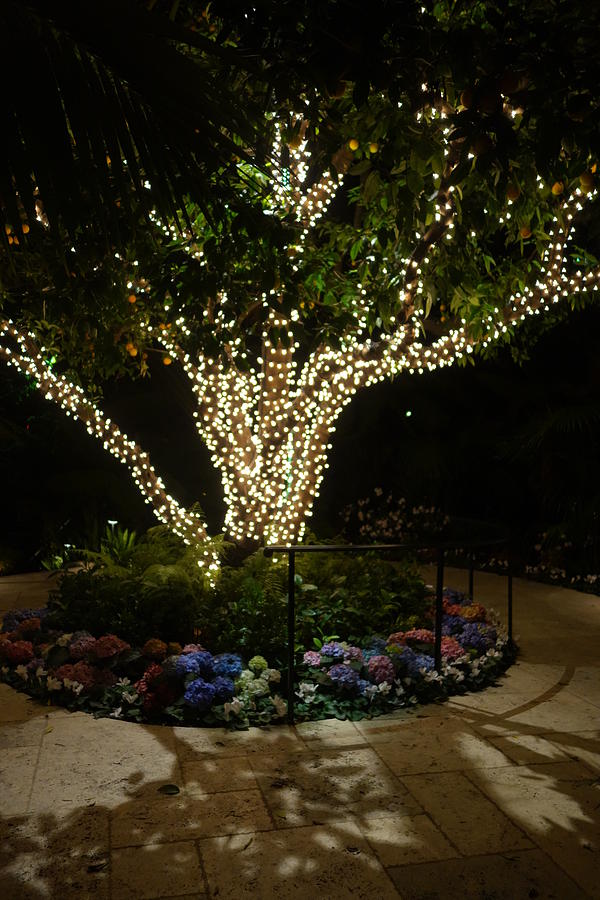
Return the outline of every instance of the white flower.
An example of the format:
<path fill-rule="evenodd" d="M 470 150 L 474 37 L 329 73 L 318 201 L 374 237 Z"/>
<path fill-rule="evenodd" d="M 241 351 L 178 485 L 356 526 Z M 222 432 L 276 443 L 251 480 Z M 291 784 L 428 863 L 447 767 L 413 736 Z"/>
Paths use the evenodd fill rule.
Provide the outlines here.
<path fill-rule="evenodd" d="M 47 670 L 42 666 L 38 666 L 35 673 L 36 677 L 40 678 L 46 675 L 47 674 Z"/>
<path fill-rule="evenodd" d="M 276 695 L 271 698 L 271 701 L 276 711 L 278 716 L 284 716 L 287 711 L 287 704 L 285 700 L 278 695 Z"/>
<path fill-rule="evenodd" d="M 83 685 L 75 680 L 70 680 L 72 679 L 65 678 L 63 682 L 65 688 L 72 690 L 76 695 L 79 695 L 83 689 Z"/>
<path fill-rule="evenodd" d="M 130 680 L 127 678 L 120 678 L 117 682 L 116 686 L 123 686 L 123 687 L 127 686 L 131 684 Z"/>
<path fill-rule="evenodd" d="M 121 707 L 117 707 L 113 709 L 109 715 L 109 717 L 116 718 L 120 718 L 122 714 L 122 709 Z"/>
<path fill-rule="evenodd" d="M 312 703 L 315 697 L 315 694 L 318 689 L 318 685 L 305 682 L 300 682 L 296 695 L 304 702 L 308 704 Z"/>
<path fill-rule="evenodd" d="M 9 667 L 7 666 L 2 666 L 2 668 L 0 670 L 3 675 L 4 675 L 8 674 L 9 670 Z"/>
<path fill-rule="evenodd" d="M 56 642 L 57 645 L 63 647 L 67 646 L 70 642 L 73 636 L 71 632 L 70 634 L 63 634 Z"/>
<path fill-rule="evenodd" d="M 124 691 L 121 696 L 121 699 L 125 702 L 131 704 L 137 701 L 138 697 L 138 693 L 134 691 L 130 692 Z"/>
<path fill-rule="evenodd" d="M 63 684 L 60 680 L 53 677 L 53 676 L 49 675 L 47 679 L 47 687 L 49 691 L 57 691 L 62 689 Z"/>
<path fill-rule="evenodd" d="M 281 681 L 281 672 L 278 670 L 268 668 L 264 674 L 267 676 L 269 682 L 278 683 Z"/>
<path fill-rule="evenodd" d="M 364 695 L 369 698 L 371 698 L 378 693 L 378 689 L 377 685 L 369 684 L 364 689 Z"/>
<path fill-rule="evenodd" d="M 384 695 L 386 695 L 390 693 L 391 689 L 391 685 L 386 681 L 382 681 L 378 686 L 378 692 Z"/>
<path fill-rule="evenodd" d="M 22 664 L 16 667 L 15 672 L 18 676 L 25 680 L 29 679 L 28 678 L 28 671 L 26 666 Z"/>

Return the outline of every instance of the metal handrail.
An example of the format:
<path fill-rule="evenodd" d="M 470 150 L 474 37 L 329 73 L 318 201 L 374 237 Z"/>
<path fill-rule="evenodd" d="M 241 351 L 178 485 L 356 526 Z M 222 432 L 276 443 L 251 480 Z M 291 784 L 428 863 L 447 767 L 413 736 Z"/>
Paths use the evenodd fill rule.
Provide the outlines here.
<path fill-rule="evenodd" d="M 283 545 L 269 545 L 263 548 L 263 553 L 267 558 L 284 552 L 288 557 L 288 589 L 287 622 L 288 658 L 287 689 L 287 720 L 289 724 L 294 724 L 295 695 L 294 690 L 295 668 L 295 642 L 296 620 L 295 595 L 295 554 L 326 552 L 359 552 L 405 550 L 404 551 L 437 550 L 437 563 L 434 644 L 434 659 L 435 669 L 439 674 L 442 665 L 441 646 L 443 610 L 443 589 L 444 555 L 447 550 L 469 549 L 470 554 L 469 577 L 469 597 L 473 599 L 473 579 L 475 568 L 474 550 L 479 547 L 488 547 L 508 543 L 507 537 L 484 540 L 453 542 L 445 541 L 432 544 L 401 543 L 391 544 L 327 544 L 315 545 L 305 544 Z M 513 596 L 512 573 L 510 565 L 506 573 L 508 578 L 507 615 L 507 628 L 509 640 L 512 641 L 513 620 L 512 609 Z"/>

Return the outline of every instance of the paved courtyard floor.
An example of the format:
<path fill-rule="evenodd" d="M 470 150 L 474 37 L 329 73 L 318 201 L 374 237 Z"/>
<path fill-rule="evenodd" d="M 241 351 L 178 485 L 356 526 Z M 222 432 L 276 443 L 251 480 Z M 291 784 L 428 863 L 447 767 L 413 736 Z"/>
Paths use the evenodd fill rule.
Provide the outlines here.
<path fill-rule="evenodd" d="M 238 731 L 141 726 L 45 707 L 0 684 L 0 896 L 5 900 L 31 898 L 139 900 L 154 898 L 333 900 L 340 898 L 427 900 L 550 898 L 565 900 L 600 897 L 600 598 L 516 579 L 514 587 L 515 635 L 520 636 L 521 656 L 497 687 L 405 713 L 357 723 L 333 721 Z M 48 578 L 41 575 L 0 578 L 0 610 L 43 603 Z M 476 574 L 475 599 L 504 613 L 506 578 Z M 465 573 L 447 569 L 446 583 L 464 589 Z M 175 784 L 180 793 L 162 793 L 161 787 Z"/>

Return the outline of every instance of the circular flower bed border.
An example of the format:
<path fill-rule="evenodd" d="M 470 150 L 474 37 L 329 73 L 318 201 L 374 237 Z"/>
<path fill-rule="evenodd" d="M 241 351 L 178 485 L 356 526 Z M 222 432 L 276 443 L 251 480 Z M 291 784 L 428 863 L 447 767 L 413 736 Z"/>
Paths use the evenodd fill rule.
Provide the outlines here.
<path fill-rule="evenodd" d="M 46 609 L 11 611 L 4 616 L 0 638 L 0 678 L 11 686 L 45 702 L 49 700 L 70 709 L 132 721 L 196 726 L 226 724 L 239 729 L 283 720 L 286 714 L 286 703 L 280 693 L 281 671 L 270 667 L 262 656 L 255 656 L 244 666 L 241 656 L 232 652 L 214 655 L 198 644 L 178 645 L 153 638 L 137 650 L 115 635 L 93 636 L 87 632 L 61 633 L 45 627 Z M 480 689 L 491 684 L 513 662 L 517 648 L 487 620 L 486 610 L 459 592 L 445 590 L 442 645 L 443 668 L 439 674 L 433 667 L 434 632 L 423 628 L 372 637 L 361 647 L 333 640 L 305 653 L 298 669 L 296 720 L 335 718 L 355 720 L 442 699 L 450 695 Z"/>

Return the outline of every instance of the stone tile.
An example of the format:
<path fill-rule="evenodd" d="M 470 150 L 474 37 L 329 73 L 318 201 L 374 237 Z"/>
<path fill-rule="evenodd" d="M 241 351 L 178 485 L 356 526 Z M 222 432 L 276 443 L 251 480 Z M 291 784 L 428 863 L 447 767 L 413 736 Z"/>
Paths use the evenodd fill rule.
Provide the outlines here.
<path fill-rule="evenodd" d="M 432 860 L 444 859 L 459 856 L 458 852 L 426 815 L 408 816 L 398 816 L 390 815 L 379 818 L 366 820 L 361 826 L 361 830 L 384 867 L 401 866 Z"/>
<path fill-rule="evenodd" d="M 112 900 L 152 900 L 156 898 L 180 896 L 205 897 L 205 886 L 195 844 L 190 841 L 172 843 L 148 845 L 141 847 L 130 847 L 112 850 Z"/>
<path fill-rule="evenodd" d="M 31 814 L 0 819 L 1 853 L 9 857 L 16 853 L 36 851 L 50 858 L 54 856 L 69 857 L 76 859 L 89 856 L 94 858 L 106 851 L 109 843 L 109 815 L 106 810 L 93 808 L 65 809 L 56 808 L 52 811 L 39 814 Z"/>
<path fill-rule="evenodd" d="M 245 790 L 198 796 L 186 794 L 162 797 L 157 801 L 135 800 L 114 811 L 111 828 L 112 847 L 158 843 L 254 831 L 273 828 L 272 823 L 259 790 Z"/>
<path fill-rule="evenodd" d="M 568 757 L 557 745 L 538 735 L 528 733 L 497 737 L 492 737 L 488 740 L 507 757 L 518 765 L 529 764 L 540 764 L 559 761 L 567 761 Z"/>
<path fill-rule="evenodd" d="M 0 751 L 6 748 L 23 747 L 39 747 L 41 743 L 43 729 L 47 727 L 45 719 L 39 718 L 34 718 L 25 722 L 11 723 L 6 723 L 0 726 Z"/>
<path fill-rule="evenodd" d="M 353 722 L 340 721 L 336 719 L 300 723 L 296 727 L 296 734 L 307 744 L 308 748 L 314 751 L 317 747 L 338 747 L 365 744 L 365 738 Z"/>
<path fill-rule="evenodd" d="M 0 865 L 2 884 L 2 896 L 12 899 L 18 897 L 108 897 L 109 858 L 108 854 L 109 834 L 107 814 L 92 810 L 78 810 L 65 815 L 49 813 L 41 816 L 20 816 L 0 821 Z M 8 880 L 11 889 L 5 888 Z"/>
<path fill-rule="evenodd" d="M 354 815 L 369 819 L 392 812 L 411 815 L 421 812 L 420 808 L 401 783 L 394 776 L 371 749 L 340 749 L 285 756 L 255 756 L 250 758 L 260 787 L 277 826 L 282 828 L 350 819 Z"/>
<path fill-rule="evenodd" d="M 377 741 L 374 745 L 379 755 L 396 775 L 413 774 L 440 771 L 452 771 L 480 767 L 508 765 L 510 761 L 498 750 L 463 723 L 451 723 L 443 719 L 429 719 L 401 729 L 377 736 Z M 369 741 L 374 740 L 369 734 Z"/>
<path fill-rule="evenodd" d="M 23 748 L 18 747 L 4 749 L 0 755 L 0 813 L 4 816 L 19 816 L 26 811 L 36 768 L 39 750 L 34 747 Z"/>
<path fill-rule="evenodd" d="M 48 858 L 37 853 L 21 853 L 13 857 L 0 871 L 0 876 L 2 887 L 2 896 L 14 900 L 33 900 L 39 898 L 60 898 L 60 900 L 82 900 L 82 898 L 94 898 L 94 900 L 109 900 L 110 861 L 107 854 L 100 858 L 89 858 L 77 859 L 57 857 Z"/>
<path fill-rule="evenodd" d="M 26 695 L 15 690 L 6 684 L 0 683 L 0 723 L 21 722 L 33 718 L 42 717 L 47 713 L 48 709 L 37 702 L 31 699 Z"/>
<path fill-rule="evenodd" d="M 188 762 L 195 759 L 199 756 L 207 754 L 232 757 L 256 753 L 266 753 L 299 752 L 305 747 L 293 728 L 281 725 L 262 728 L 251 728 L 246 731 L 232 731 L 225 729 L 190 728 L 176 727 L 172 729 L 175 737 L 176 747 L 180 760 Z"/>
<path fill-rule="evenodd" d="M 574 762 L 550 764 L 481 771 L 470 773 L 480 788 L 526 832 L 585 890 L 593 896 L 600 881 L 600 787 L 597 777 L 584 765 Z"/>
<path fill-rule="evenodd" d="M 564 732 L 590 730 L 600 727 L 600 711 L 598 707 L 577 698 L 573 694 L 563 691 L 550 700 L 536 705 L 520 713 L 507 716 L 510 722 L 529 725 L 545 731 L 554 731 L 559 729 Z"/>
<path fill-rule="evenodd" d="M 566 688 L 568 692 L 587 702 L 600 707 L 600 668 L 597 666 L 581 666 L 576 669 Z"/>
<path fill-rule="evenodd" d="M 257 787 L 256 779 L 247 756 L 218 758 L 213 756 L 209 756 L 181 764 L 184 782 L 188 793 L 196 793 L 207 794 L 224 791 L 238 791 Z"/>
<path fill-rule="evenodd" d="M 565 733 L 549 733 L 544 736 L 550 742 L 560 751 L 573 760 L 582 762 L 593 770 L 600 770 L 600 730 Z"/>
<path fill-rule="evenodd" d="M 459 859 L 388 869 L 404 900 L 464 900 L 468 898 L 484 898 L 488 900 L 510 900 L 537 897 L 547 900 L 583 900 L 579 887 L 554 863 L 540 850 L 535 849 L 464 859 Z"/>
<path fill-rule="evenodd" d="M 468 855 L 484 853 L 492 847 L 498 852 L 529 848 L 533 845 L 518 828 L 463 775 L 455 772 L 438 774 L 406 776 L 402 780 L 435 823 L 461 852 Z M 479 769 L 482 779 L 489 770 Z"/>
<path fill-rule="evenodd" d="M 307 900 L 310 896 L 334 900 L 397 900 L 399 895 L 356 825 L 347 821 L 333 825 L 303 828 L 249 835 L 240 835 L 201 841 L 200 846 L 209 887 L 209 895 L 224 900 L 239 900 L 243 898 L 262 898 L 270 900 Z"/>
<path fill-rule="evenodd" d="M 483 691 L 452 697 L 448 700 L 448 704 L 455 713 L 467 713 L 487 717 L 505 717 L 527 705 L 531 702 L 532 697 L 531 693 L 519 692 L 511 692 L 498 686 L 489 688 Z"/>
<path fill-rule="evenodd" d="M 124 744 L 114 739 L 98 744 L 94 751 L 86 741 L 82 750 L 76 740 L 69 740 L 66 745 L 43 746 L 40 752 L 38 769 L 32 792 L 31 808 L 36 811 L 54 808 L 55 804 L 77 806 L 96 804 L 112 808 L 135 797 L 146 795 L 155 796 L 161 784 L 180 781 L 180 771 L 176 757 L 159 745 L 150 744 L 144 736 L 144 729 L 140 727 L 139 740 Z"/>

